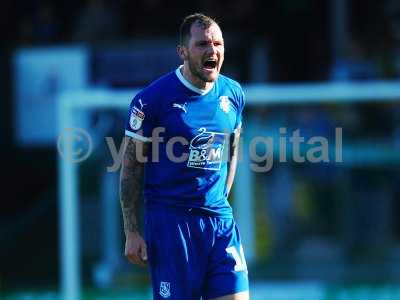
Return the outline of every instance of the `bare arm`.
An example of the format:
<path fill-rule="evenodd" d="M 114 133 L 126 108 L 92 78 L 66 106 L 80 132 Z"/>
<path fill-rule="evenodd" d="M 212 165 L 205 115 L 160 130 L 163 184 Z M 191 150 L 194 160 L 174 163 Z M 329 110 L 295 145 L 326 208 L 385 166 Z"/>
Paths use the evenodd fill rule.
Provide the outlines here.
<path fill-rule="evenodd" d="M 228 196 L 232 187 L 237 167 L 238 156 L 239 146 L 239 142 L 241 129 L 239 128 L 234 131 L 234 134 L 233 141 L 231 141 L 230 150 L 230 159 L 228 162 L 228 171 L 226 185 L 226 192 Z"/>
<path fill-rule="evenodd" d="M 120 178 L 120 202 L 123 216 L 124 226 L 124 230 L 126 238 L 125 250 L 125 254 L 129 260 L 136 264 L 143 265 L 145 260 L 147 259 L 146 246 L 144 241 L 139 232 L 137 213 L 143 189 L 144 163 L 138 154 L 141 149 L 144 156 L 146 155 L 148 150 L 148 144 L 131 138 L 125 138 L 126 147 L 124 153 Z"/>

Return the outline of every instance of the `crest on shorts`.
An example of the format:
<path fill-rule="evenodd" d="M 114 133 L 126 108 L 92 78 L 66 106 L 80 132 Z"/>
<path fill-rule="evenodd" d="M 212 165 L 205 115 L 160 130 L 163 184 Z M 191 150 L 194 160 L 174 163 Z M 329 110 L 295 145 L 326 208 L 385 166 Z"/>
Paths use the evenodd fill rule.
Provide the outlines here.
<path fill-rule="evenodd" d="M 169 298 L 171 296 L 170 289 L 170 282 L 166 282 L 162 281 L 160 283 L 160 287 L 159 294 L 164 298 Z"/>

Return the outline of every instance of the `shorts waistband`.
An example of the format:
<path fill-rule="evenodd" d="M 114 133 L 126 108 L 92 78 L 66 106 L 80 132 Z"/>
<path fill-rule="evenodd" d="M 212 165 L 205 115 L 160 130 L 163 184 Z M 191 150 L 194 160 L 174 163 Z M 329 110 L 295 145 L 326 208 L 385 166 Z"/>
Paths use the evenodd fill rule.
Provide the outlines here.
<path fill-rule="evenodd" d="M 152 202 L 146 202 L 145 207 L 147 211 L 155 211 L 170 212 L 176 214 L 184 214 L 202 216 L 208 217 L 229 218 L 233 218 L 233 214 L 219 214 L 203 208 L 193 207 L 178 206 L 158 203 Z"/>

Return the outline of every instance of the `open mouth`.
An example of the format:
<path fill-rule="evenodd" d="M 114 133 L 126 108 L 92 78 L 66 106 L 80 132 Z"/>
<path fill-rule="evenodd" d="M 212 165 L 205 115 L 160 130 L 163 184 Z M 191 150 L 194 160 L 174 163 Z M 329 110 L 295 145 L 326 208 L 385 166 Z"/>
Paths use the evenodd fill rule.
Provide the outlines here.
<path fill-rule="evenodd" d="M 217 65 L 217 61 L 213 59 L 208 59 L 203 63 L 203 67 L 206 69 L 210 69 L 208 70 L 215 69 Z"/>

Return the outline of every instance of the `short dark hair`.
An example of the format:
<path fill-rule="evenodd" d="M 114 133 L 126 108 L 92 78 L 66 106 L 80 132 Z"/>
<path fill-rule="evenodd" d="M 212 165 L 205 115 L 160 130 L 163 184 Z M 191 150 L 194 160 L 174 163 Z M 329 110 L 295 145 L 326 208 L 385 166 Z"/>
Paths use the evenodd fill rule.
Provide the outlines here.
<path fill-rule="evenodd" d="M 209 27 L 213 24 L 218 24 L 215 19 L 212 18 L 201 13 L 197 13 L 186 16 L 180 26 L 179 35 L 179 41 L 180 45 L 186 45 L 188 42 L 191 36 L 191 26 L 195 23 L 197 23 L 205 29 Z"/>

